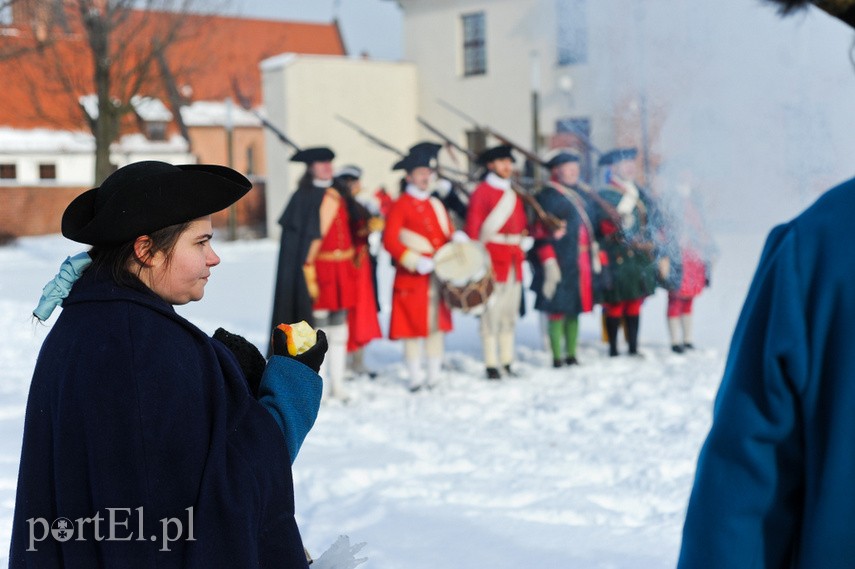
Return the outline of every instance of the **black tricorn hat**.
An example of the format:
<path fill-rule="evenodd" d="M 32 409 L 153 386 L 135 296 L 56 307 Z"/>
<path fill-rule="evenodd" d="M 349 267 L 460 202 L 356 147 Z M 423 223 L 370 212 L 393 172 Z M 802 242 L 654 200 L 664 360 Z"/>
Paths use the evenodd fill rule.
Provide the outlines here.
<path fill-rule="evenodd" d="M 638 151 L 636 147 L 628 147 L 626 148 L 618 148 L 602 154 L 598 162 L 598 166 L 608 166 L 624 160 L 632 160 L 636 158 Z"/>
<path fill-rule="evenodd" d="M 393 165 L 393 170 L 402 169 L 409 172 L 419 167 L 433 167 L 433 162 L 443 145 L 429 142 L 421 142 L 409 148 L 409 154 Z"/>
<path fill-rule="evenodd" d="M 508 145 L 500 145 L 487 149 L 478 156 L 477 163 L 484 166 L 495 160 L 506 158 L 510 158 L 513 162 L 515 160 L 512 153 L 512 147 Z"/>
<path fill-rule="evenodd" d="M 63 214 L 61 225 L 62 234 L 73 241 L 94 245 L 120 244 L 169 226 L 190 221 L 226 208 L 247 193 L 253 186 L 248 179 L 233 169 L 224 166 L 195 164 L 173 165 L 158 161 L 140 161 L 120 168 L 106 178 L 100 186 L 86 191 L 71 202 Z"/>
<path fill-rule="evenodd" d="M 422 153 L 430 155 L 432 157 L 436 157 L 441 149 L 443 145 L 436 143 L 424 141 L 414 145 L 409 148 L 409 153 L 412 154 L 422 154 Z"/>
<path fill-rule="evenodd" d="M 327 162 L 332 161 L 335 157 L 334 151 L 326 147 L 313 147 L 311 148 L 306 148 L 298 151 L 291 157 L 290 161 L 295 162 L 302 162 L 307 164 L 311 164 L 315 162 Z"/>
<path fill-rule="evenodd" d="M 578 153 L 573 150 L 565 148 L 561 148 L 553 151 L 547 156 L 546 166 L 551 169 L 563 164 L 571 162 L 580 162 L 580 157 Z"/>

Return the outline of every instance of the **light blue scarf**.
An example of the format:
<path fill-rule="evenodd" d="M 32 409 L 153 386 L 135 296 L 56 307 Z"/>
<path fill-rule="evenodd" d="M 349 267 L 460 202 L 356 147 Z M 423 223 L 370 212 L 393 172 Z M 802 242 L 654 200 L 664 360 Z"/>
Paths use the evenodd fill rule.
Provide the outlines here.
<path fill-rule="evenodd" d="M 44 286 L 40 300 L 37 306 L 33 311 L 33 315 L 41 321 L 47 320 L 57 306 L 61 305 L 63 301 L 68 295 L 72 286 L 92 261 L 88 253 L 84 252 L 66 258 L 61 265 L 58 274 Z"/>

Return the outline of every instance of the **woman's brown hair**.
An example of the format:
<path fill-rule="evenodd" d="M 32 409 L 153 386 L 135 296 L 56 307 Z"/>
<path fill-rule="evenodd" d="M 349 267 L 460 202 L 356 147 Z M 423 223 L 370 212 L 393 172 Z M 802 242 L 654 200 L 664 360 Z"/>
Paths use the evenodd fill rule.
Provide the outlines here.
<path fill-rule="evenodd" d="M 103 272 L 109 275 L 119 285 L 134 288 L 146 287 L 139 278 L 139 273 L 143 267 L 146 260 L 137 258 L 134 252 L 135 240 L 116 245 L 99 245 L 93 246 L 89 254 L 93 261 L 91 266 L 86 270 L 99 274 Z M 150 256 L 162 251 L 166 256 L 166 262 L 169 263 L 172 251 L 180 236 L 189 226 L 191 222 L 185 222 L 167 227 L 150 233 L 151 246 L 148 252 Z M 137 266 L 136 272 L 131 270 L 131 266 Z"/>

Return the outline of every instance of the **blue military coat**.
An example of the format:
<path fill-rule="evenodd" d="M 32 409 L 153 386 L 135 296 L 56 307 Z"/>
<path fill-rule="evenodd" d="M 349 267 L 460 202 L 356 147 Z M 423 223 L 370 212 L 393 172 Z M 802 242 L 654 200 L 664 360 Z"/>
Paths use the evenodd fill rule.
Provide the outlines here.
<path fill-rule="evenodd" d="M 771 231 L 735 331 L 722 383 L 715 404 L 713 425 L 701 452 L 685 523 L 679 568 L 831 568 L 852 566 L 855 556 L 855 324 L 855 179 L 832 189 L 796 219 Z"/>

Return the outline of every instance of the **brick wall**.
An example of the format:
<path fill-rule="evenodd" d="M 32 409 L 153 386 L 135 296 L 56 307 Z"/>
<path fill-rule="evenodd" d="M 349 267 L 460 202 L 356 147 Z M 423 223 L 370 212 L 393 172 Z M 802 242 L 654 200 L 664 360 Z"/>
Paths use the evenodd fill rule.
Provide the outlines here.
<path fill-rule="evenodd" d="M 72 187 L 0 187 L 0 239 L 23 236 L 59 233 L 62 213 L 68 204 L 77 196 L 88 188 Z"/>
<path fill-rule="evenodd" d="M 52 187 L 0 187 L 0 243 L 15 237 L 59 233 L 62 214 L 69 203 L 77 196 L 88 188 Z M 258 235 L 263 233 L 265 222 L 265 185 L 263 181 L 256 181 L 252 190 L 237 203 L 237 218 L 242 234 Z M 227 227 L 228 215 L 226 210 L 213 215 L 214 227 L 223 228 Z"/>

